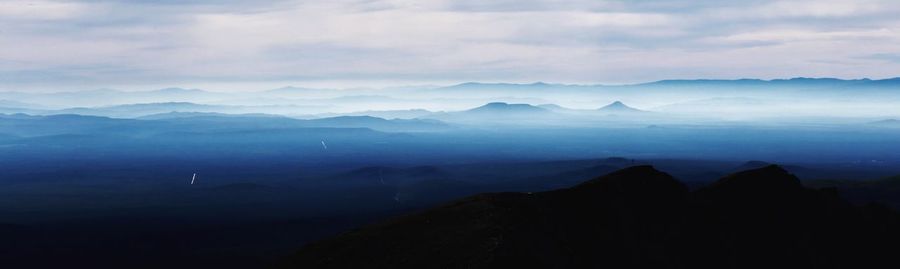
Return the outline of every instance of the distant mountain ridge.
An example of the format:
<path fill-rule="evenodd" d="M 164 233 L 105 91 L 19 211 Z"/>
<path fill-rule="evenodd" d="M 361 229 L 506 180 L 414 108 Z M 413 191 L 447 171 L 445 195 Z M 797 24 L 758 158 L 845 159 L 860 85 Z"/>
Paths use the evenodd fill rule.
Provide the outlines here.
<path fill-rule="evenodd" d="M 597 109 L 602 112 L 613 113 L 640 113 L 645 112 L 647 111 L 640 110 L 629 106 L 619 101 L 614 102 L 601 108 Z"/>
<path fill-rule="evenodd" d="M 480 113 L 485 113 L 483 112 L 492 113 L 539 113 L 548 112 L 548 110 L 540 107 L 534 106 L 527 104 L 511 104 L 503 102 L 492 102 L 479 107 L 468 110 L 465 112 Z"/>
<path fill-rule="evenodd" d="M 701 84 L 714 85 L 728 84 L 729 85 L 762 85 L 767 84 L 771 85 L 778 84 L 782 85 L 799 84 L 827 85 L 842 84 L 872 85 L 881 86 L 895 85 L 900 87 L 900 77 L 881 79 L 868 79 L 870 78 L 856 79 L 820 78 L 795 77 L 787 79 L 681 79 L 661 80 L 648 82 L 627 84 L 561 84 L 540 82 L 530 83 L 493 83 L 467 82 L 444 87 L 444 88 L 463 89 L 473 89 L 493 87 L 498 88 L 541 88 L 564 87 L 624 87 L 647 86 L 660 86 L 697 85 Z"/>
<path fill-rule="evenodd" d="M 466 124 L 475 123 L 481 123 L 519 124 L 523 122 L 532 122 L 538 120 L 543 120 L 560 116 L 556 113 L 544 108 L 527 104 L 513 104 L 502 102 L 492 102 L 481 106 L 466 110 L 459 111 L 431 113 L 431 114 L 422 116 L 421 118 L 435 119 L 453 123 L 462 123 Z"/>
<path fill-rule="evenodd" d="M 869 123 L 873 125 L 892 126 L 896 126 L 900 127 L 900 120 L 896 119 L 884 119 L 886 120 L 882 120 L 871 122 Z"/>
<path fill-rule="evenodd" d="M 34 136 L 89 133 L 116 134 L 165 133 L 174 130 L 186 131 L 239 129 L 244 128 L 257 129 L 262 131 L 271 130 L 314 128 L 365 128 L 385 132 L 420 132 L 452 129 L 452 125 L 434 119 L 396 119 L 390 120 L 366 116 L 347 116 L 305 120 L 266 114 L 230 114 L 191 112 L 168 112 L 170 113 L 155 114 L 135 119 L 121 119 L 98 116 L 71 114 L 58 114 L 42 116 L 35 116 L 24 114 L 0 115 L 0 126 L 8 134 L 23 136 Z"/>

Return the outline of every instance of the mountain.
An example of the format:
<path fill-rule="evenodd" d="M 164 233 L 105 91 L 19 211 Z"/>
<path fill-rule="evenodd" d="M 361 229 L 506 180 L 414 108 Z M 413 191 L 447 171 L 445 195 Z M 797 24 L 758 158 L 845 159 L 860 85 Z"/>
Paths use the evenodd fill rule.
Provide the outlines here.
<path fill-rule="evenodd" d="M 472 113 L 499 114 L 510 114 L 517 113 L 538 114 L 548 112 L 546 109 L 534 106 L 527 104 L 510 104 L 502 102 L 492 102 L 476 108 L 471 109 L 466 111 L 468 113 Z"/>
<path fill-rule="evenodd" d="M 43 116 L 33 116 L 24 114 L 0 115 L 0 128 L 6 134 L 25 137 L 70 134 L 145 136 L 152 134 L 169 133 L 174 131 L 185 132 L 231 132 L 235 131 L 268 132 L 277 130 L 300 129 L 361 129 L 365 128 L 387 132 L 423 132 L 449 130 L 455 127 L 437 120 L 423 119 L 401 120 L 389 120 L 372 117 L 340 117 L 304 120 L 269 114 L 228 114 L 197 112 L 172 112 L 150 115 L 134 119 L 120 119 L 98 116 L 63 114 Z"/>
<path fill-rule="evenodd" d="M 759 79 L 697 79 L 663 80 L 644 83 L 621 85 L 579 85 L 555 84 L 539 82 L 528 84 L 502 83 L 489 83 L 469 82 L 436 89 L 439 90 L 468 91 L 502 90 L 541 91 L 549 89 L 560 90 L 569 90 L 573 89 L 594 90 L 604 88 L 618 89 L 637 88 L 667 88 L 667 89 L 692 87 L 711 88 L 733 87 L 746 88 L 769 87 L 797 87 L 807 89 L 816 88 L 820 89 L 854 87 L 891 87 L 900 85 L 900 78 L 895 78 L 875 80 L 871 79 L 852 79 L 848 80 L 833 78 L 812 78 L 796 77 L 798 78 L 765 80 Z"/>
<path fill-rule="evenodd" d="M 753 160 L 748 161 L 733 169 L 733 171 L 742 171 L 749 170 L 758 169 L 774 165 L 774 164 L 763 161 Z M 799 174 L 805 174 L 811 172 L 810 169 L 805 168 L 800 166 L 792 165 L 778 165 L 782 168 L 791 173 L 796 175 Z"/>
<path fill-rule="evenodd" d="M 468 82 L 460 84 L 423 90 L 422 93 L 433 94 L 438 94 L 444 96 L 449 96 L 458 97 L 463 95 L 469 98 L 479 98 L 483 100 L 509 100 L 507 99 L 500 99 L 497 97 L 543 97 L 549 95 L 557 95 L 565 92 L 570 93 L 593 89 L 593 86 L 555 84 L 539 82 L 525 84 L 509 83 L 493 83 Z"/>
<path fill-rule="evenodd" d="M 80 91 L 73 91 L 42 93 L 32 93 L 0 92 L 0 99 L 5 99 L 38 104 L 50 107 L 71 107 L 76 106 L 87 107 L 110 106 L 119 104 L 136 103 L 193 102 L 209 102 L 229 96 L 228 93 L 209 92 L 197 89 L 169 88 L 146 91 L 122 91 L 110 89 L 103 89 Z"/>
<path fill-rule="evenodd" d="M 484 83 L 472 82 L 426 90 L 425 92 L 446 95 L 457 95 L 464 92 L 469 97 L 494 98 L 501 96 L 527 96 L 552 100 L 561 96 L 578 97 L 590 96 L 596 98 L 615 96 L 622 98 L 638 98 L 645 94 L 663 94 L 672 96 L 674 101 L 685 101 L 681 98 L 729 98 L 738 96 L 759 97 L 771 95 L 775 89 L 780 94 L 795 94 L 804 95 L 813 94 L 819 97 L 829 96 L 829 98 L 868 98 L 885 94 L 892 95 L 894 89 L 900 85 L 900 78 L 884 79 L 879 80 L 865 79 L 848 80 L 831 78 L 792 78 L 771 80 L 751 79 L 719 80 L 709 79 L 664 80 L 645 83 L 621 85 L 577 85 L 542 83 L 523 84 L 505 83 Z"/>
<path fill-rule="evenodd" d="M 22 114 L 16 114 L 12 115 L 4 115 L 0 116 L 0 130 L 4 130 L 4 133 L 14 135 L 26 137 L 37 136 L 62 135 L 79 135 L 90 134 L 99 136 L 129 133 L 137 133 L 147 129 L 158 128 L 159 124 L 146 124 L 136 120 L 124 119 L 115 119 L 104 117 L 68 114 L 64 114 L 44 116 L 34 116 Z"/>
<path fill-rule="evenodd" d="M 543 191 L 572 186 L 582 182 L 586 178 L 590 178 L 599 174 L 606 174 L 621 169 L 623 165 L 601 163 L 588 167 L 564 172 L 551 175 L 534 177 L 523 179 L 510 180 L 507 184 L 517 187 L 515 190 L 528 191 Z"/>
<path fill-rule="evenodd" d="M 495 89 L 512 89 L 525 90 L 542 89 L 552 87 L 563 87 L 567 85 L 559 84 L 550 84 L 542 82 L 538 82 L 527 84 L 505 83 L 491 83 L 469 82 L 459 84 L 442 88 L 440 89 L 446 89 L 460 91 L 470 91 L 475 90 L 475 91 Z"/>
<path fill-rule="evenodd" d="M 315 116 L 323 117 L 350 116 L 369 116 L 387 119 L 413 119 L 422 117 L 427 116 L 433 113 L 433 112 L 423 109 L 410 109 L 408 110 L 372 110 L 362 111 L 347 113 L 333 113 L 319 114 Z"/>
<path fill-rule="evenodd" d="M 563 111 L 568 110 L 568 109 L 559 105 L 553 104 L 544 104 L 536 106 L 538 107 L 552 111 Z"/>
<path fill-rule="evenodd" d="M 900 215 L 886 208 L 876 206 L 856 207 L 840 199 L 833 190 L 817 190 L 803 187 L 798 179 L 780 167 L 772 166 L 731 174 L 704 188 L 692 192 L 672 177 L 649 166 L 634 166 L 617 171 L 570 188 L 536 193 L 499 193 L 481 194 L 446 204 L 440 207 L 366 227 L 306 246 L 282 264 L 283 268 L 651 268 L 757 268 L 774 265 L 789 268 L 895 268 L 900 262 L 893 258 L 896 240 L 900 239 Z"/>
<path fill-rule="evenodd" d="M 875 202 L 886 204 L 895 209 L 900 209 L 900 175 L 870 180 L 836 180 L 832 179 L 824 180 L 803 181 L 806 185 L 824 188 L 834 188 L 839 190 L 843 197 L 855 203 L 862 204 Z"/>
<path fill-rule="evenodd" d="M 630 107 L 619 101 L 614 102 L 601 108 L 597 109 L 602 112 L 611 113 L 638 113 L 645 112 L 645 111 L 637 109 Z"/>
<path fill-rule="evenodd" d="M 566 114 L 586 114 L 592 111 L 588 110 L 576 109 L 569 108 L 554 104 L 541 104 L 543 105 L 538 105 L 537 107 L 545 109 L 552 112 Z"/>
<path fill-rule="evenodd" d="M 429 115 L 423 116 L 423 118 L 430 118 L 453 123 L 476 124 L 492 124 L 490 125 L 504 124 L 539 123 L 559 116 L 561 115 L 540 107 L 527 104 L 513 104 L 502 102 L 492 102 L 481 106 L 467 110 L 462 111 L 433 113 Z"/>
<path fill-rule="evenodd" d="M 216 112 L 233 110 L 233 107 L 213 105 L 198 104 L 189 102 L 161 102 L 159 103 L 143 103 L 109 106 L 85 108 L 72 108 L 52 111 L 53 114 L 73 114 L 110 117 L 123 118 L 133 118 L 157 114 L 173 112 Z"/>
<path fill-rule="evenodd" d="M 287 118 L 279 115 L 265 114 L 259 113 L 237 114 L 229 114 L 213 112 L 182 112 L 174 111 L 172 112 L 154 114 L 138 117 L 135 119 L 150 120 L 164 120 L 186 118 L 209 118 L 213 117 L 226 118 L 244 117 L 253 118 Z"/>
<path fill-rule="evenodd" d="M 384 103 L 401 102 L 405 100 L 403 100 L 387 96 L 379 95 L 352 95 L 348 96 L 342 96 L 328 99 L 327 102 L 344 103 Z"/>
<path fill-rule="evenodd" d="M 900 86 L 900 77 L 897 77 L 893 78 L 877 80 L 871 80 L 867 82 L 867 85 L 872 86 L 894 87 Z"/>
<path fill-rule="evenodd" d="M 247 114 L 230 114 L 195 112 L 173 112 L 145 116 L 138 119 L 154 122 L 163 122 L 180 126 L 220 126 L 224 128 L 271 129 L 308 128 L 367 128 L 380 131 L 391 132 L 415 132 L 447 130 L 454 127 L 446 123 L 437 120 L 425 119 L 400 119 L 388 120 L 380 118 L 367 116 L 344 116 L 305 120 L 276 115 L 255 113 Z"/>
<path fill-rule="evenodd" d="M 382 131 L 432 131 L 447 130 L 453 126 L 438 120 L 428 119 L 396 119 L 390 120 L 368 116 L 339 116 L 335 117 L 307 120 L 304 121 L 304 125 L 308 127 L 322 127 L 345 128 L 369 128 Z"/>
<path fill-rule="evenodd" d="M 42 108 L 42 106 L 35 104 L 28 103 L 11 100 L 0 99 L 0 108 L 14 108 L 33 109 L 37 109 Z"/>
<path fill-rule="evenodd" d="M 128 96 L 134 100 L 130 102 L 146 102 L 155 103 L 178 102 L 207 102 L 224 98 L 229 96 L 229 94 L 214 92 L 210 92 L 199 89 L 189 89 L 172 87 L 170 88 L 166 88 L 148 91 L 132 92 L 127 93 Z"/>
<path fill-rule="evenodd" d="M 871 122 L 868 124 L 880 126 L 896 127 L 900 127 L 900 120 L 896 119 L 884 119 L 886 120 L 882 120 Z"/>
<path fill-rule="evenodd" d="M 852 79 L 848 80 L 833 78 L 813 78 L 798 77 L 787 79 L 774 79 L 770 80 L 752 79 L 721 80 L 709 79 L 681 80 L 665 80 L 635 85 L 633 86 L 694 87 L 715 87 L 719 86 L 738 87 L 791 87 L 812 89 L 813 88 L 825 89 L 830 88 L 841 88 L 851 86 L 857 87 L 862 86 L 866 87 L 871 86 L 895 86 L 899 80 L 897 78 L 880 80 L 864 79 Z"/>
<path fill-rule="evenodd" d="M 398 186 L 397 190 L 392 198 L 398 203 L 412 206 L 435 205 L 460 197 L 465 197 L 476 194 L 484 190 L 483 186 L 449 178 L 432 178 L 411 182 L 410 184 Z"/>

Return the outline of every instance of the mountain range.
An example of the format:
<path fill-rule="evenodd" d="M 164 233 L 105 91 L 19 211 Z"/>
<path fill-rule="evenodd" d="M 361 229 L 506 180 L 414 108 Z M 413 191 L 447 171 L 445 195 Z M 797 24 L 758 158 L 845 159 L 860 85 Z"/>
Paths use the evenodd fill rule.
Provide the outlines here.
<path fill-rule="evenodd" d="M 900 238 L 900 215 L 884 206 L 855 206 L 841 199 L 833 189 L 812 189 L 803 187 L 797 178 L 778 166 L 771 165 L 729 175 L 706 187 L 692 191 L 672 177 L 649 166 L 632 166 L 569 188 L 535 193 L 492 193 L 473 196 L 432 209 L 372 225 L 306 246 L 283 264 L 283 268 L 652 268 L 757 268 L 766 267 L 801 268 L 895 268 L 900 262 L 893 258 L 896 243 Z"/>
<path fill-rule="evenodd" d="M 434 119 L 395 119 L 391 120 L 366 116 L 344 116 L 306 120 L 266 114 L 230 114 L 195 112 L 170 112 L 140 117 L 136 119 L 121 119 L 98 116 L 67 114 L 36 116 L 22 114 L 4 115 L 0 114 L 0 128 L 4 130 L 3 134 L 26 137 L 66 134 L 93 134 L 97 135 L 120 134 L 131 136 L 175 132 L 200 132 L 238 130 L 276 130 L 314 128 L 364 128 L 387 132 L 415 132 L 445 130 L 452 129 L 452 125 Z"/>
<path fill-rule="evenodd" d="M 597 110 L 605 113 L 616 114 L 629 114 L 647 112 L 642 110 L 641 110 L 628 106 L 623 103 L 619 101 L 616 101 Z"/>

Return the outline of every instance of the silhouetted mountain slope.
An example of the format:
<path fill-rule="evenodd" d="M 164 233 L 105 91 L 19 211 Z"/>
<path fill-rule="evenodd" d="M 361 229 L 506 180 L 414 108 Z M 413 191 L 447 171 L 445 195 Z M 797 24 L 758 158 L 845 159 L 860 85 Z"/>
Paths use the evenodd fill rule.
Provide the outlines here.
<path fill-rule="evenodd" d="M 411 204 L 415 206 L 428 205 L 435 205 L 446 201 L 479 193 L 485 191 L 485 187 L 471 183 L 447 178 L 428 178 L 423 180 L 413 181 L 408 184 L 398 186 L 394 195 L 392 198 L 399 203 Z"/>
<path fill-rule="evenodd" d="M 690 248 L 704 251 L 709 257 L 699 257 L 695 260 L 709 268 L 730 263 L 732 267 L 753 268 L 775 264 L 785 268 L 879 268 L 875 265 L 896 266 L 898 261 L 889 259 L 888 251 L 894 251 L 898 248 L 890 243 L 898 238 L 898 219 L 896 213 L 883 208 L 872 207 L 856 208 L 839 197 L 834 189 L 813 190 L 803 187 L 798 179 L 778 166 L 768 166 L 763 168 L 730 175 L 710 186 L 695 193 L 693 215 L 687 227 L 691 229 L 693 244 Z"/>
<path fill-rule="evenodd" d="M 834 191 L 805 189 L 795 177 L 776 165 L 732 174 L 705 188 L 692 193 L 676 179 L 649 166 L 634 166 L 586 182 L 571 188 L 531 194 L 521 193 L 498 193 L 477 195 L 434 209 L 364 228 L 306 246 L 284 265 L 291 268 L 687 268 L 872 268 L 882 266 L 893 269 L 899 262 L 888 257 L 897 250 L 899 215 L 882 207 L 857 208 L 840 199 Z"/>
<path fill-rule="evenodd" d="M 843 197 L 852 202 L 859 204 L 863 204 L 872 202 L 883 203 L 893 207 L 895 209 L 900 208 L 900 175 L 873 180 L 817 180 L 804 182 L 806 185 L 818 187 L 835 188 L 839 190 Z"/>
<path fill-rule="evenodd" d="M 733 171 L 737 172 L 741 171 L 758 169 L 774 165 L 774 164 L 768 162 L 753 160 L 752 161 L 748 161 L 732 170 Z M 794 165 L 780 165 L 780 167 L 794 174 L 806 172 L 810 170 L 803 167 Z"/>
<path fill-rule="evenodd" d="M 568 187 L 576 185 L 582 182 L 585 178 L 589 178 L 601 174 L 606 174 L 621 169 L 623 166 L 615 164 L 598 164 L 592 166 L 559 173 L 551 175 L 532 177 L 524 179 L 514 179 L 502 183 L 507 185 L 512 186 L 514 191 L 542 191 Z"/>

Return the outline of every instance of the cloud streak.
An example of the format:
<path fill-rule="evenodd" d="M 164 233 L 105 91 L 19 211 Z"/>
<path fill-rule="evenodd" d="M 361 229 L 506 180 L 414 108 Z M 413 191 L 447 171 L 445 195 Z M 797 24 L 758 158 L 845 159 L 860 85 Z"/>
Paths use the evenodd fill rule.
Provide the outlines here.
<path fill-rule="evenodd" d="M 28 87 L 104 87 L 110 85 L 138 85 L 152 83 L 187 84 L 212 81 L 333 80 L 463 81 L 467 80 L 583 82 L 628 82 L 675 78 L 769 78 L 799 76 L 858 77 L 891 77 L 900 64 L 869 55 L 897 55 L 900 3 L 884 0 L 836 1 L 762 1 L 660 1 L 579 1 L 541 0 L 519 1 L 418 1 L 396 0 L 274 1 L 262 4 L 239 1 L 43 1 L 5 1 L 0 6 L 0 87 L 7 90 Z"/>

